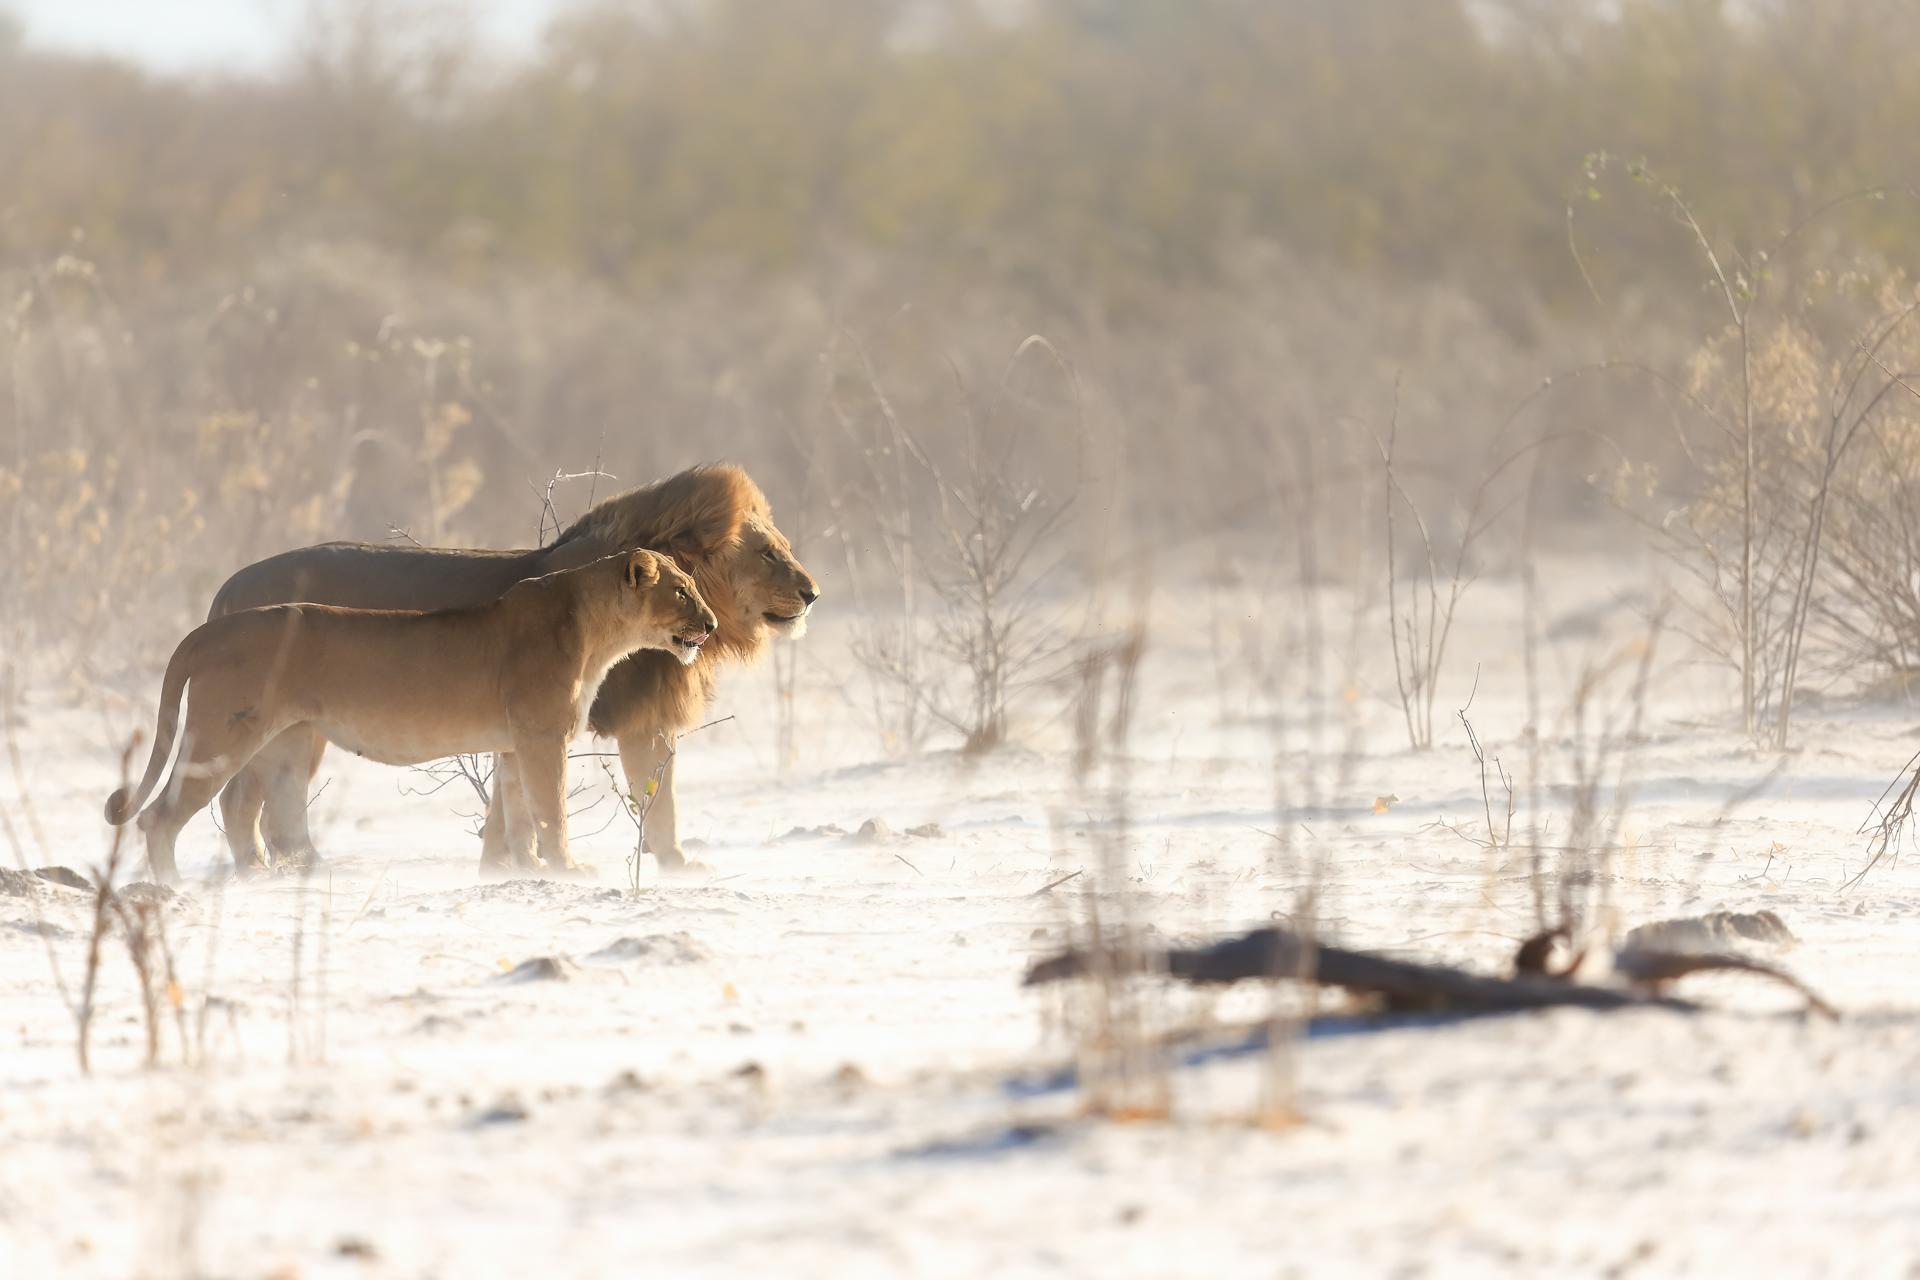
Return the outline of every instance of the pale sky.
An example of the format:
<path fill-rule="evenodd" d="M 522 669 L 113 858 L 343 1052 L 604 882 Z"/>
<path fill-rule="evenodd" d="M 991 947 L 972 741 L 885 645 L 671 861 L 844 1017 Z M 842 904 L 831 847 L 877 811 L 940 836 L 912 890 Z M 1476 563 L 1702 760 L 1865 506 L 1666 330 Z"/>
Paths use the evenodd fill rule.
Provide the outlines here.
<path fill-rule="evenodd" d="M 0 0 L 0 12 L 9 12 L 22 23 L 27 46 L 120 56 L 162 72 L 231 71 L 249 72 L 270 69 L 297 24 L 306 0 Z M 562 7 L 567 0 L 469 0 L 492 47 L 508 55 L 531 51 L 550 14 Z"/>

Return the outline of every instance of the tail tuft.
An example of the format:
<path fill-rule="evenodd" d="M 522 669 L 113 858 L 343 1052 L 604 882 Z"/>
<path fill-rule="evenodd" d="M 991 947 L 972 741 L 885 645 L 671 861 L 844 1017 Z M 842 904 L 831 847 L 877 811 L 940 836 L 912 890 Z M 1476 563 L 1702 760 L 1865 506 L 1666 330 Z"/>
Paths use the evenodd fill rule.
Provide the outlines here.
<path fill-rule="evenodd" d="M 107 800 L 104 812 L 106 821 L 111 825 L 123 825 L 131 816 L 128 792 L 126 786 L 115 790 Z"/>

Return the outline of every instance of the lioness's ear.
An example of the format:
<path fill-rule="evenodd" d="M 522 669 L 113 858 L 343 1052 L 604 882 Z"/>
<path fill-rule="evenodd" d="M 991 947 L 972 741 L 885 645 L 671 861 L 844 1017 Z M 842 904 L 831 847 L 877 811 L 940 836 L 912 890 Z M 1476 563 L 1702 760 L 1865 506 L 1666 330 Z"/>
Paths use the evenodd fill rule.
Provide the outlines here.
<path fill-rule="evenodd" d="M 647 552 L 641 551 L 630 556 L 626 578 L 629 586 L 638 589 L 653 585 L 658 579 L 658 568 L 653 556 Z"/>

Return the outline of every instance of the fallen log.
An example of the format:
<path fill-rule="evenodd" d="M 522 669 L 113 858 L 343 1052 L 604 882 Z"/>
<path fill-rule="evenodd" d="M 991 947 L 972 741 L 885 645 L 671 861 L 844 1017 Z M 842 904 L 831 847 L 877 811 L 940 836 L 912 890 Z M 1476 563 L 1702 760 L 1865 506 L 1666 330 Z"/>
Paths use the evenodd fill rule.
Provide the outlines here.
<path fill-rule="evenodd" d="M 1807 1000 L 1809 1008 L 1830 1018 L 1838 1019 L 1839 1013 L 1803 983 L 1781 969 L 1744 957 L 1731 954 L 1657 951 L 1632 947 L 1615 953 L 1614 970 L 1642 989 L 1658 993 L 1674 980 L 1691 973 L 1709 971 L 1743 972 L 1771 978 L 1792 988 Z"/>
<path fill-rule="evenodd" d="M 1126 972 L 1157 972 L 1196 985 L 1225 984 L 1247 978 L 1296 978 L 1379 998 L 1386 1012 L 1484 1014 L 1567 1006 L 1603 1010 L 1647 1005 L 1691 1012 L 1699 1006 L 1663 994 L 1664 985 L 1685 973 L 1713 969 L 1761 973 L 1787 982 L 1806 995 L 1812 1008 L 1832 1016 L 1834 1011 L 1800 984 L 1775 969 L 1738 957 L 1639 951 L 1621 954 L 1627 964 L 1619 970 L 1634 984 L 1627 988 L 1584 985 L 1541 971 L 1523 972 L 1512 978 L 1489 977 L 1442 965 L 1415 963 L 1327 945 L 1306 945 L 1291 930 L 1264 928 L 1209 946 L 1140 953 L 1130 962 L 1120 950 L 1073 951 L 1036 963 L 1026 974 L 1025 985 L 1035 985 L 1093 974 L 1118 976 Z M 1526 947 L 1541 950 L 1531 939 Z"/>

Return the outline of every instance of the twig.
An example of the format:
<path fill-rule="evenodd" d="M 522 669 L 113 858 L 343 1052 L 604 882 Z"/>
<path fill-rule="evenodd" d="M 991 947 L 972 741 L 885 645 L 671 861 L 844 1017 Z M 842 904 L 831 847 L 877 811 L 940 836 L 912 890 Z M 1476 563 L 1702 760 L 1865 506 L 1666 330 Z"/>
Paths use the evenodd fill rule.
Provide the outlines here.
<path fill-rule="evenodd" d="M 1487 773 L 1488 757 L 1466 713 L 1466 707 L 1456 713 L 1465 730 L 1479 769 L 1484 811 L 1486 817 L 1487 847 L 1491 849 L 1505 849 L 1510 842 L 1512 822 L 1515 815 L 1515 788 L 1513 780 L 1505 771 L 1498 758 L 1493 758 L 1494 771 L 1505 791 L 1505 819 L 1503 827 L 1497 832 L 1491 813 L 1490 791 Z M 1476 690 L 1478 672 L 1476 668 Z M 1456 826 L 1455 833 L 1461 834 Z"/>
<path fill-rule="evenodd" d="M 1842 892 L 1851 890 L 1885 858 L 1896 858 L 1912 822 L 1916 797 L 1920 795 L 1920 753 L 1916 753 L 1876 801 L 1867 821 L 1856 834 L 1869 834 L 1867 860 L 1861 869 L 1842 884 Z M 1903 776 L 1907 780 L 1890 805 L 1886 802 Z M 1871 814 L 1880 814 L 1876 823 Z"/>
<path fill-rule="evenodd" d="M 1080 876 L 1083 871 L 1076 870 L 1051 882 L 1028 894 L 1028 898 L 1036 898 L 1067 882 Z"/>
<path fill-rule="evenodd" d="M 536 534 L 536 545 L 544 549 L 548 544 L 548 527 L 551 522 L 553 536 L 557 538 L 562 528 L 552 497 L 556 483 L 584 478 L 592 478 L 589 495 L 589 507 L 599 478 L 619 478 L 603 471 L 599 467 L 600 456 L 597 450 L 594 469 L 578 473 L 566 473 L 556 470 L 552 478 L 547 482 L 543 496 L 538 489 L 534 490 L 536 496 L 541 497 L 542 507 Z M 529 489 L 534 488 L 529 480 Z"/>
<path fill-rule="evenodd" d="M 348 933 L 370 906 L 379 888 L 397 856 L 397 852 L 390 856 L 388 861 L 374 883 L 362 905 L 356 912 L 343 931 L 343 936 Z"/>

